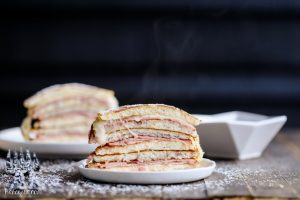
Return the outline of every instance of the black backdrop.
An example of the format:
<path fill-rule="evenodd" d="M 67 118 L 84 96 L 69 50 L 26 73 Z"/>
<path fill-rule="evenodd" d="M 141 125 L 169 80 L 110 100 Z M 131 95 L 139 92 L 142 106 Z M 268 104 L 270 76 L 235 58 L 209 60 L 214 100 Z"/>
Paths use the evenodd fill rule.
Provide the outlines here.
<path fill-rule="evenodd" d="M 121 104 L 143 103 L 154 102 L 172 104 L 183 108 L 192 113 L 214 113 L 235 110 L 242 110 L 271 115 L 288 114 L 288 126 L 297 126 L 300 103 L 300 2 L 287 0 L 283 1 L 265 0 L 223 1 L 176 1 L 99 1 L 93 0 L 77 1 L 73 0 L 41 1 L 8 1 L 0 1 L 0 82 L 1 101 L 0 128 L 19 125 L 25 114 L 22 104 L 23 100 L 42 88 L 56 83 L 79 82 L 95 85 L 115 90 Z"/>

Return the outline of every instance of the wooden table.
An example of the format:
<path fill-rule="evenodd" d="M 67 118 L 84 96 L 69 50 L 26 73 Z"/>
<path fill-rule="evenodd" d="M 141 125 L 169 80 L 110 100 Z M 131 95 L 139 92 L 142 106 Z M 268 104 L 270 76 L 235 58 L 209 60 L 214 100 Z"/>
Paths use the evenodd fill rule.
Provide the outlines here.
<path fill-rule="evenodd" d="M 27 195 L 27 197 L 38 198 L 44 197 L 63 198 L 70 198 L 74 199 L 81 198 L 148 198 L 194 199 L 215 198 L 232 198 L 236 197 L 243 198 L 262 198 L 266 197 L 281 198 L 300 198 L 300 132 L 291 130 L 289 134 L 282 133 L 277 136 L 266 150 L 261 158 L 243 161 L 221 160 L 217 160 L 217 167 L 214 173 L 207 179 L 191 183 L 168 185 L 140 185 L 110 184 L 94 182 L 82 177 L 78 172 L 75 166 L 76 161 L 66 160 L 48 160 L 42 161 L 41 170 L 38 176 L 41 183 L 38 194 L 32 195 Z M 4 173 L 5 161 L 3 157 L 6 153 L 2 152 L 0 162 L 0 198 L 12 198 L 11 194 L 5 194 L 5 190 L 11 180 L 11 176 Z"/>

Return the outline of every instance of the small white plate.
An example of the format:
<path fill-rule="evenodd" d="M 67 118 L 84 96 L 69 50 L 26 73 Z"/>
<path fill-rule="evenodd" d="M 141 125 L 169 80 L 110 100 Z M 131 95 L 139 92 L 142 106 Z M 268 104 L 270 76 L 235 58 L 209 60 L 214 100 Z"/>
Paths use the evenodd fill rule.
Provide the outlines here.
<path fill-rule="evenodd" d="M 52 143 L 34 142 L 26 141 L 23 137 L 20 128 L 17 127 L 13 128 L 7 129 L 0 131 L 0 149 L 5 150 L 11 149 L 12 150 L 17 149 L 18 151 L 21 147 L 23 150 L 28 149 L 32 152 L 37 153 L 39 157 L 48 156 L 46 157 L 71 158 L 84 158 L 93 151 L 94 151 L 97 146 L 98 145 L 94 145 L 86 143 Z"/>
<path fill-rule="evenodd" d="M 192 169 L 181 170 L 163 171 L 158 172 L 152 171 L 147 172 L 141 171 L 143 172 L 137 171 L 138 172 L 130 171 L 119 171 L 105 170 L 85 168 L 86 160 L 81 160 L 83 161 L 78 162 L 78 167 L 81 174 L 87 178 L 97 181 L 105 182 L 118 183 L 143 184 L 167 184 L 188 182 L 200 180 L 205 178 L 211 175 L 216 165 L 214 161 L 207 159 L 202 159 L 201 163 L 201 167 Z"/>
<path fill-rule="evenodd" d="M 197 125 L 197 131 L 200 137 L 201 147 L 205 150 L 205 155 L 213 157 L 238 159 L 241 160 L 259 157 L 287 120 L 287 116 L 266 116 L 258 114 L 239 111 L 233 111 L 212 115 L 194 115 L 202 121 L 198 127 Z"/>

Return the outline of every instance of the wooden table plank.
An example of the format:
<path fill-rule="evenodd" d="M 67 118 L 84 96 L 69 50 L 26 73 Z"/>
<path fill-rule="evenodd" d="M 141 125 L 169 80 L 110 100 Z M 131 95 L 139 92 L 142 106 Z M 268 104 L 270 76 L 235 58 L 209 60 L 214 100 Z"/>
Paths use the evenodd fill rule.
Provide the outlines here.
<path fill-rule="evenodd" d="M 280 174 L 284 177 L 299 177 L 300 175 L 300 157 L 298 157 L 297 152 L 299 153 L 300 152 L 300 146 L 297 145 L 298 140 L 292 140 L 290 139 L 292 135 L 293 134 L 279 134 L 272 142 L 272 148 L 268 148 L 266 151 L 266 160 L 273 163 L 275 166 L 276 164 L 276 169 L 280 171 Z M 298 148 L 299 150 L 295 150 L 295 148 Z M 300 141 L 300 136 L 299 139 Z"/>
<path fill-rule="evenodd" d="M 206 188 L 205 184 L 203 180 L 199 181 L 198 181 L 191 183 L 180 184 L 166 185 L 162 187 L 162 197 L 165 199 L 172 199 L 176 198 L 183 199 L 203 199 L 207 198 Z"/>
<path fill-rule="evenodd" d="M 237 196 L 250 197 L 273 197 L 300 198 L 300 160 L 299 155 L 300 149 L 300 132 L 297 134 L 279 134 L 266 150 L 261 158 L 242 161 L 226 160 L 216 160 L 217 164 L 216 170 L 211 176 L 204 180 L 190 183 L 166 185 L 140 185 L 112 184 L 95 182 L 87 179 L 81 176 L 76 168 L 76 162 L 71 160 L 56 160 L 42 161 L 41 171 L 39 177 L 42 183 L 39 192 L 41 194 L 33 198 L 42 197 L 85 198 L 153 198 L 176 199 L 199 199 L 221 197 L 219 198 Z M 11 197 L 3 194 L 4 189 L 8 187 L 11 177 L 4 173 L 5 163 L 4 157 L 5 152 L 0 159 L 0 197 Z"/>
<path fill-rule="evenodd" d="M 242 171 L 238 166 L 235 161 L 217 161 L 217 166 L 215 172 L 209 177 L 204 180 L 206 185 L 208 197 L 233 196 L 249 196 L 250 194 L 248 187 L 243 178 Z"/>
<path fill-rule="evenodd" d="M 286 142 L 282 143 L 284 138 L 290 136 L 281 134 L 280 133 L 266 150 L 261 158 L 243 161 L 239 161 L 239 166 L 243 169 L 243 173 L 250 188 L 252 196 L 259 197 L 270 197 L 274 196 L 279 197 L 288 197 L 286 198 L 298 197 L 299 195 L 296 189 L 289 183 L 289 179 L 294 180 L 291 177 L 299 176 L 299 168 L 296 167 L 299 163 L 293 156 L 290 151 L 287 147 Z"/>
<path fill-rule="evenodd" d="M 288 138 L 291 140 L 300 148 L 300 130 L 296 131 L 292 131 L 291 133 L 281 133 L 285 135 L 286 134 L 288 134 Z"/>
<path fill-rule="evenodd" d="M 113 197 L 111 196 L 122 198 L 133 198 L 131 197 L 138 198 L 161 198 L 162 196 L 162 186 L 160 185 L 131 185 L 123 184 L 119 184 L 111 187 L 111 191 L 115 191 L 116 192 L 112 195 L 105 196 L 108 197 Z"/>
<path fill-rule="evenodd" d="M 289 184 L 294 190 L 297 195 L 293 198 L 299 198 L 300 200 L 300 176 L 297 177 L 292 178 L 294 179 L 288 179 L 286 180 Z"/>
<path fill-rule="evenodd" d="M 300 186 L 299 182 L 300 176 L 300 137 L 297 136 L 298 135 L 300 136 L 300 134 L 279 134 L 272 143 L 273 147 L 266 152 L 268 156 L 265 158 L 275 165 L 277 166 L 274 170 L 276 175 L 281 178 L 285 180 L 285 181 L 293 192 L 295 197 L 300 198 Z"/>

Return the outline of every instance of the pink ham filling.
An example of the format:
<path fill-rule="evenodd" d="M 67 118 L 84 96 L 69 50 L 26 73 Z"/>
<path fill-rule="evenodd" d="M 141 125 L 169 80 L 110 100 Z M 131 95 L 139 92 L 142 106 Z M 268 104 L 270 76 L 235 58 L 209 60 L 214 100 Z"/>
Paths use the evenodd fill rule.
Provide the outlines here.
<path fill-rule="evenodd" d="M 138 136 L 134 138 L 130 138 L 115 142 L 108 143 L 109 146 L 123 146 L 128 145 L 135 144 L 143 142 L 156 141 L 178 141 L 187 143 L 191 143 L 191 141 L 187 139 L 179 139 L 171 138 L 169 139 L 157 137 L 143 136 Z"/>
<path fill-rule="evenodd" d="M 77 132 L 70 132 L 66 134 L 57 133 L 59 134 L 46 135 L 42 134 L 38 134 L 34 140 L 39 141 L 60 141 L 62 139 L 72 139 L 72 141 L 75 140 L 81 140 L 81 141 L 86 139 L 86 134 Z"/>
<path fill-rule="evenodd" d="M 99 163 L 95 163 L 96 166 L 100 168 L 105 168 L 122 167 L 138 166 L 142 167 L 145 165 L 162 164 L 160 165 L 179 164 L 187 164 L 192 165 L 197 163 L 198 162 L 194 159 L 182 159 L 180 160 L 173 159 L 169 160 L 163 160 L 149 161 L 144 163 L 136 161 L 124 162 L 117 162 Z"/>
<path fill-rule="evenodd" d="M 33 139 L 43 140 L 44 138 L 53 137 L 59 138 L 60 137 L 64 137 L 65 135 L 70 137 L 74 136 L 74 137 L 78 136 L 82 136 L 87 138 L 87 140 L 88 140 L 87 136 L 89 128 L 89 126 L 87 125 L 82 124 L 81 126 L 80 124 L 80 130 L 76 129 L 78 128 L 72 129 L 55 128 L 53 129 L 49 128 L 45 128 L 33 129 L 30 131 L 29 136 L 32 140 Z"/>
<path fill-rule="evenodd" d="M 38 118 L 42 120 L 47 119 L 64 118 L 69 118 L 71 116 L 75 115 L 79 115 L 84 116 L 91 119 L 92 120 L 94 120 L 97 116 L 97 112 L 87 112 L 83 110 L 76 110 L 67 112 L 62 113 L 58 113 L 47 117 L 40 117 Z"/>
<path fill-rule="evenodd" d="M 34 110 L 34 112 L 39 112 L 39 110 L 41 110 L 50 105 L 54 105 L 57 104 L 62 101 L 74 100 L 78 100 L 82 102 L 82 103 L 87 102 L 91 102 L 96 103 L 100 106 L 103 106 L 108 107 L 108 103 L 107 101 L 103 99 L 101 100 L 96 98 L 90 97 L 85 97 L 73 96 L 69 96 L 64 98 L 55 100 L 40 106 L 36 107 Z"/>
<path fill-rule="evenodd" d="M 156 116 L 143 116 L 145 117 L 128 118 L 124 118 L 120 120 L 114 120 L 110 121 L 104 125 L 106 130 L 108 131 L 113 130 L 111 131 L 117 130 L 119 130 L 123 129 L 124 125 L 124 124 L 132 122 L 138 124 L 140 124 L 144 122 L 145 121 L 152 120 L 167 121 L 173 123 L 175 123 L 182 127 L 187 129 L 193 132 L 195 131 L 195 127 L 192 126 L 188 124 L 183 123 L 178 120 L 170 118 L 160 118 Z M 120 127 L 118 128 L 115 127 Z"/>

